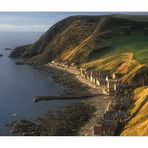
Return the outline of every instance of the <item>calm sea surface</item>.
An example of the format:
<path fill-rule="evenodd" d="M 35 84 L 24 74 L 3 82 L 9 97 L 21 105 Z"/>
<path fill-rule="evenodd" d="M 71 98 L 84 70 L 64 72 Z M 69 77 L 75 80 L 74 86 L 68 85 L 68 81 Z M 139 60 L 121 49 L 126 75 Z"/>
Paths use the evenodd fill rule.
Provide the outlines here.
<path fill-rule="evenodd" d="M 7 33 L 1 32 L 0 35 L 0 51 L 4 56 L 0 58 L 0 135 L 9 135 L 10 133 L 9 129 L 4 125 L 7 123 L 17 120 L 26 118 L 27 119 L 31 119 L 41 115 L 48 111 L 53 110 L 55 110 L 60 107 L 64 107 L 66 105 L 70 103 L 74 103 L 75 101 L 76 100 L 70 101 L 71 100 L 51 101 L 47 101 L 43 102 L 35 103 L 32 101 L 32 97 L 38 95 L 56 95 L 60 93 L 64 88 L 60 86 L 50 78 L 50 74 L 43 72 L 38 72 L 37 70 L 30 66 L 26 65 L 21 65 L 19 66 L 15 64 L 16 59 L 12 59 L 8 57 L 10 51 L 7 51 L 3 49 L 6 48 L 12 48 L 16 46 L 22 45 L 35 42 L 41 35 L 43 33 Z M 14 118 L 13 114 L 17 114 Z"/>

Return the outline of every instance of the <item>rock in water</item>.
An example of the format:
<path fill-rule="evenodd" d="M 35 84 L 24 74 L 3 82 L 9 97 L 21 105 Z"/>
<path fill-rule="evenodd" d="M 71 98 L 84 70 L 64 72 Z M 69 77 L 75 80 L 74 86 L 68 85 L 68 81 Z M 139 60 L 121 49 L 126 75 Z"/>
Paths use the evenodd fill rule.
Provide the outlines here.
<path fill-rule="evenodd" d="M 12 50 L 12 48 L 5 48 L 5 50 Z"/>
<path fill-rule="evenodd" d="M 24 65 L 24 62 L 21 62 L 19 61 L 14 64 L 18 65 Z"/>

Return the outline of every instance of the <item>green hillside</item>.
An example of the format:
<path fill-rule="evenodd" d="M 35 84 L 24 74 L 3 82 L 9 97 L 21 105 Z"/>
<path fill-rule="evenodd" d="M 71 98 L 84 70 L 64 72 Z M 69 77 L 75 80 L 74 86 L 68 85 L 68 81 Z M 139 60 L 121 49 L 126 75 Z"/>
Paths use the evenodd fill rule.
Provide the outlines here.
<path fill-rule="evenodd" d="M 134 54 L 135 60 L 136 58 L 139 62 L 148 64 L 148 35 L 144 35 L 143 33 L 136 32 L 138 33 L 133 33 L 129 36 L 119 37 L 112 38 L 105 41 L 104 42 L 103 44 L 109 47 L 107 50 L 103 50 L 100 54 L 100 51 L 92 53 L 91 58 L 96 58 L 112 56 L 120 55 L 122 53 L 129 52 L 133 52 Z"/>

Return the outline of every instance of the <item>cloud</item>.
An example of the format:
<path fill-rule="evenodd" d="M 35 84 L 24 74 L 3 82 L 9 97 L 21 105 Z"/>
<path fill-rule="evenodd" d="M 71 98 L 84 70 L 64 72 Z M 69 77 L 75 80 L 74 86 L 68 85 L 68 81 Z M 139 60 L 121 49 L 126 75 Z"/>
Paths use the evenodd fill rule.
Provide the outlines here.
<path fill-rule="evenodd" d="M 22 25 L 8 24 L 0 24 L 0 31 L 17 31 L 22 32 L 20 31 L 25 32 L 23 31 L 28 32 L 45 32 L 49 27 L 49 25 L 44 25 L 40 24 L 39 26 L 39 24 L 27 25 Z"/>

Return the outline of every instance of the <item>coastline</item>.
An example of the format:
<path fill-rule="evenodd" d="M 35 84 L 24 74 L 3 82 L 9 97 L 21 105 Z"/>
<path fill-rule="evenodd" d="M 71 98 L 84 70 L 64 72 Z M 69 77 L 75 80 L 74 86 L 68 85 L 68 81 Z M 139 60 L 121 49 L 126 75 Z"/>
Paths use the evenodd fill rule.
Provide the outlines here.
<path fill-rule="evenodd" d="M 81 77 L 78 71 L 77 71 L 67 68 L 66 69 L 59 66 L 56 66 L 52 64 L 47 64 L 44 66 L 50 69 L 55 69 L 57 71 L 63 72 L 63 74 L 71 75 L 71 78 L 74 80 L 76 80 L 75 83 L 77 82 L 81 83 L 83 88 L 82 91 L 83 91 L 84 87 L 87 91 L 82 93 L 83 94 L 87 93 L 92 94 L 96 94 L 96 93 L 100 94 L 104 94 L 96 97 L 92 97 L 91 99 L 83 100 L 82 101 L 84 104 L 93 106 L 96 110 L 91 116 L 88 122 L 87 122 L 81 127 L 80 127 L 78 135 L 81 136 L 93 136 L 93 128 L 96 123 L 97 123 L 97 119 L 101 118 L 106 110 L 107 110 L 111 102 L 110 97 L 105 89 L 105 86 L 99 86 L 99 87 L 87 80 Z M 69 77 L 66 78 L 70 79 Z M 74 93 L 73 91 L 72 94 Z"/>
<path fill-rule="evenodd" d="M 62 71 L 63 73 L 67 73 L 68 75 L 68 73 L 73 75 L 74 79 L 75 79 L 81 83 L 89 88 L 90 93 L 94 93 L 96 92 L 101 94 L 108 95 L 108 92 L 106 91 L 105 86 L 99 86 L 99 87 L 92 83 L 88 80 L 81 77 L 79 72 L 75 70 L 68 68 L 62 68 L 62 67 L 51 64 L 46 64 L 45 66 L 49 68 L 53 68 L 53 69 Z"/>
<path fill-rule="evenodd" d="M 50 77 L 48 78 L 52 79 L 58 84 L 64 87 L 64 91 L 58 94 L 59 96 L 66 95 L 72 96 L 76 95 L 80 96 L 91 95 L 98 93 L 98 95 L 94 97 L 94 96 L 88 99 L 81 99 L 76 103 L 65 106 L 60 112 L 58 111 L 54 113 L 50 112 L 42 116 L 40 116 L 33 120 L 29 120 L 23 119 L 22 120 L 6 125 L 11 128 L 11 133 L 15 135 L 28 136 L 63 136 L 94 136 L 93 128 L 97 122 L 97 120 L 103 116 L 105 111 L 107 110 L 108 106 L 110 103 L 110 97 L 105 91 L 104 87 L 98 87 L 93 84 L 90 82 L 82 78 L 81 77 L 77 72 L 65 70 L 64 69 L 53 66 L 47 65 L 34 65 L 33 67 L 39 71 L 41 72 L 43 71 L 49 73 Z"/>

